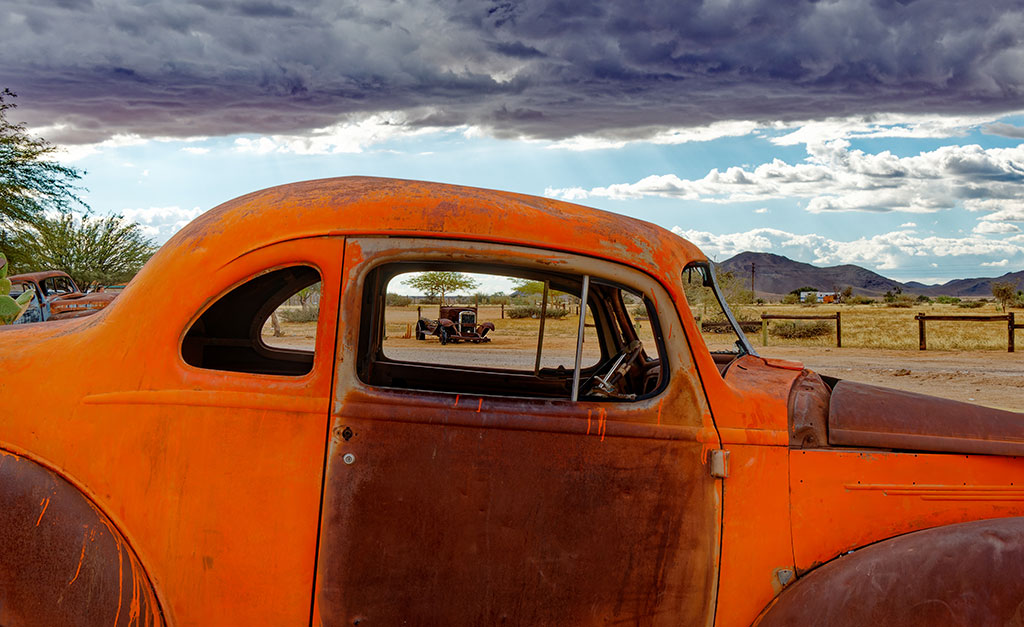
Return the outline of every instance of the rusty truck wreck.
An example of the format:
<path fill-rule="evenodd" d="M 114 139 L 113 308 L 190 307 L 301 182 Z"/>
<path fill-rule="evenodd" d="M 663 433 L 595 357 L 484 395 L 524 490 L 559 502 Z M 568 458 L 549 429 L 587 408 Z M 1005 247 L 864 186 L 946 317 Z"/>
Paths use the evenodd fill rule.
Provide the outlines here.
<path fill-rule="evenodd" d="M 477 319 L 477 307 L 459 306 L 440 306 L 438 319 L 420 318 L 416 324 L 416 339 L 422 340 L 429 336 L 437 336 L 442 345 L 459 342 L 479 343 L 491 341 L 486 335 L 490 331 L 494 331 L 495 327 L 493 323 L 489 322 L 479 323 Z"/>
<path fill-rule="evenodd" d="M 271 188 L 236 199 L 203 214 L 166 243 L 116 301 L 89 317 L 0 329 L 0 389 L 7 412 L 0 424 L 0 625 L 605 625 L 1013 624 L 1024 598 L 1024 415 L 821 377 L 796 363 L 760 358 L 739 332 L 730 351 L 708 349 L 684 296 L 690 284 L 715 292 L 707 258 L 684 239 L 651 224 L 555 200 L 463 187 L 372 178 L 339 178 Z M 534 367 L 443 364 L 394 357 L 385 346 L 385 286 L 401 272 L 490 272 L 544 283 L 583 304 L 575 347 L 553 365 L 538 354 Z M 276 306 L 317 280 L 323 285 L 312 350 L 270 346 L 259 331 Z M 641 330 L 629 315 L 636 306 L 647 312 Z"/>

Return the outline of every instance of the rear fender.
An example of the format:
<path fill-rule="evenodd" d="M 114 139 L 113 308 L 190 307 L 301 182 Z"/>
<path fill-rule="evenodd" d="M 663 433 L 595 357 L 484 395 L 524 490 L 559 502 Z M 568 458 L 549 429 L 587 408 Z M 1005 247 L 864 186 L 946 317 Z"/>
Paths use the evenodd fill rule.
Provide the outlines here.
<path fill-rule="evenodd" d="M 25 457 L 0 450 L 0 625 L 11 627 L 26 625 L 165 625 L 153 586 L 135 554 L 108 517 L 100 511 L 86 495 L 57 473 Z"/>
<path fill-rule="evenodd" d="M 1024 625 L 1024 518 L 1017 517 L 960 523 L 911 533 L 871 545 L 831 561 L 792 584 L 780 594 L 755 623 L 763 627 L 781 625 L 827 625 L 836 627 L 874 625 Z"/>

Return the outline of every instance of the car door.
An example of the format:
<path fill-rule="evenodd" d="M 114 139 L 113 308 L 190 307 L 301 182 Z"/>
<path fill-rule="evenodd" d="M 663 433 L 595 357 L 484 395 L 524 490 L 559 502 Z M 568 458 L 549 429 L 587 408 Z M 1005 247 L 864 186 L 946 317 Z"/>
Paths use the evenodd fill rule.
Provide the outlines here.
<path fill-rule="evenodd" d="M 318 560 L 314 624 L 469 624 L 708 624 L 717 574 L 720 492 L 704 463 L 706 450 L 718 443 L 677 313 L 666 291 L 653 279 L 624 265 L 537 249 L 447 240 L 360 237 L 347 239 Z M 424 271 L 467 272 L 542 284 L 551 316 L 536 319 L 477 319 L 496 322 L 492 343 L 442 345 L 434 338 L 412 339 L 410 322 L 393 321 L 386 303 L 399 276 Z M 554 320 L 555 311 L 571 310 L 582 301 L 584 339 L 551 335 L 577 323 Z M 634 347 L 617 383 L 600 392 L 593 375 L 609 380 L 627 344 Z M 648 318 L 644 343 L 624 325 L 626 308 Z M 514 334 L 546 324 L 549 333 L 514 343 Z M 553 348 L 536 357 L 511 350 L 520 345 L 543 347 L 548 340 Z M 420 305 L 421 316 L 437 310 L 437 305 Z"/>

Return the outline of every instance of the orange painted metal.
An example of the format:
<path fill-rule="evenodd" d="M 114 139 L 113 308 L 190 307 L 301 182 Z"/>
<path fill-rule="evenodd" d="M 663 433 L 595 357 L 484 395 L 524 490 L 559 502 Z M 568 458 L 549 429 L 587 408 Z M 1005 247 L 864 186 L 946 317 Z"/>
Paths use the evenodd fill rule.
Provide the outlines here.
<path fill-rule="evenodd" d="M 843 450 L 791 451 L 790 479 L 793 505 L 793 543 L 798 571 L 807 571 L 843 553 L 880 540 L 916 530 L 979 519 L 1024 515 L 1024 467 L 1019 458 L 975 455 Z"/>
<path fill-rule="evenodd" d="M 168 242 L 109 307 L 90 317 L 0 330 L 1 397 L 6 407 L 20 407 L 31 397 L 31 411 L 9 412 L 0 424 L 0 449 L 47 469 L 78 490 L 130 549 L 167 625 L 353 624 L 358 607 L 386 608 L 391 587 L 430 583 L 430 568 L 442 564 L 454 578 L 429 584 L 437 604 L 404 590 L 388 619 L 443 623 L 439 608 L 459 608 L 461 623 L 496 621 L 507 615 L 574 625 L 638 616 L 634 622 L 749 625 L 777 595 L 843 553 L 913 531 L 973 520 L 1024 515 L 1024 466 L 1014 457 L 949 454 L 842 448 L 817 440 L 807 449 L 791 434 L 791 391 L 803 372 L 801 365 L 744 355 L 721 376 L 686 305 L 680 273 L 687 263 L 706 258 L 683 239 L 650 224 L 554 200 L 469 188 L 369 178 L 344 178 L 272 188 L 233 200 L 200 216 Z M 382 237 L 527 247 L 625 264 L 655 281 L 665 298 L 653 304 L 675 322 L 665 330 L 674 371 L 663 394 L 630 407 L 590 402 L 527 415 L 528 403 L 473 398 L 456 408 L 415 394 L 367 388 L 354 379 L 355 318 L 361 293 L 353 290 L 367 257 L 349 241 Z M 188 366 L 180 357 L 181 338 L 208 305 L 257 274 L 298 264 L 315 267 L 324 281 L 312 372 L 295 377 L 222 372 Z M 517 553 L 550 557 L 548 583 L 488 567 Z M 714 448 L 729 453 L 728 476 L 712 477 L 706 459 Z M 450 521 L 407 533 L 394 523 L 420 520 Z M 451 551 L 427 560 L 416 541 Z M 637 556 L 628 574 L 602 568 Z M 558 471 L 568 477 L 558 488 L 542 481 Z M 572 557 L 596 546 L 608 549 L 574 563 Z M 496 584 L 490 597 L 477 596 L 482 581 Z M 576 506 L 575 518 L 556 507 L 567 502 Z M 534 505 L 537 527 L 522 526 Z M 466 536 L 476 528 L 494 531 L 494 536 Z M 345 426 L 358 434 L 349 441 L 338 435 Z M 580 459 L 598 463 L 588 476 Z M 355 464 L 338 461 L 353 452 Z"/>
<path fill-rule="evenodd" d="M 111 306 L 92 317 L 11 328 L 0 334 L 5 382 L 20 390 L 12 402 L 30 396 L 32 411 L 16 412 L 0 426 L 0 447 L 42 460 L 78 486 L 110 518 L 134 550 L 151 581 L 169 625 L 208 625 L 213 615 L 222 624 L 302 624 L 309 620 L 336 319 L 343 241 L 339 238 L 306 239 L 252 249 L 245 244 L 244 223 L 240 240 L 194 248 L 194 258 L 177 245 L 164 248 L 165 261 L 149 265 Z M 203 370 L 186 365 L 179 356 L 180 339 L 203 308 L 232 287 L 267 269 L 299 262 L 320 269 L 324 282 L 314 370 L 304 377 L 273 377 Z M 193 275 L 169 284 L 167 262 Z"/>

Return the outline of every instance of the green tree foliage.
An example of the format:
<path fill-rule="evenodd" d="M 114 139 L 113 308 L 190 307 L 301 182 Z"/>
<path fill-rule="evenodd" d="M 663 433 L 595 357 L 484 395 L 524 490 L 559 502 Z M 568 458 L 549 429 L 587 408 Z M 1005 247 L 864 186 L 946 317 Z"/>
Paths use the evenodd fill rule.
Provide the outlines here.
<path fill-rule="evenodd" d="M 511 279 L 516 292 L 523 296 L 534 297 L 539 302 L 542 297 L 544 288 L 544 282 L 535 280 L 521 279 Z M 549 300 L 553 302 L 557 300 L 564 302 L 578 301 L 578 295 L 566 293 L 558 290 L 549 289 Z"/>
<path fill-rule="evenodd" d="M 813 292 L 817 293 L 819 290 L 818 288 L 811 286 L 803 286 L 790 291 L 789 293 L 798 296 L 803 292 Z"/>
<path fill-rule="evenodd" d="M 431 271 L 415 275 L 402 281 L 402 284 L 407 285 L 422 292 L 432 299 L 437 298 L 441 306 L 446 306 L 445 295 L 457 290 L 471 290 L 478 286 L 477 281 L 459 272 Z"/>
<path fill-rule="evenodd" d="M 1016 300 L 1017 294 L 1017 286 L 1009 282 L 997 282 L 992 283 L 991 288 L 993 296 L 1000 302 L 1003 311 L 1006 311 L 1008 305 Z"/>
<path fill-rule="evenodd" d="M 33 224 L 15 227 L 12 246 L 24 262 L 18 268 L 19 272 L 43 270 L 61 270 L 69 274 L 82 289 L 94 281 L 107 285 L 123 283 L 131 279 L 156 250 L 154 243 L 144 236 L 138 223 L 125 221 L 120 215 L 103 218 L 79 217 L 69 213 L 53 219 L 45 218 L 35 220 Z"/>
<path fill-rule="evenodd" d="M 15 226 L 41 219 L 47 209 L 64 212 L 81 203 L 75 193 L 78 189 L 75 184 L 82 174 L 76 169 L 58 164 L 54 159 L 57 148 L 41 138 L 33 137 L 27 133 L 24 124 L 14 124 L 7 119 L 6 112 L 16 107 L 10 100 L 16 96 L 5 88 L 0 94 L 0 228 L 5 232 Z M 4 241 L 0 240 L 0 246 L 4 246 Z M 19 261 L 12 258 L 12 263 Z"/>

